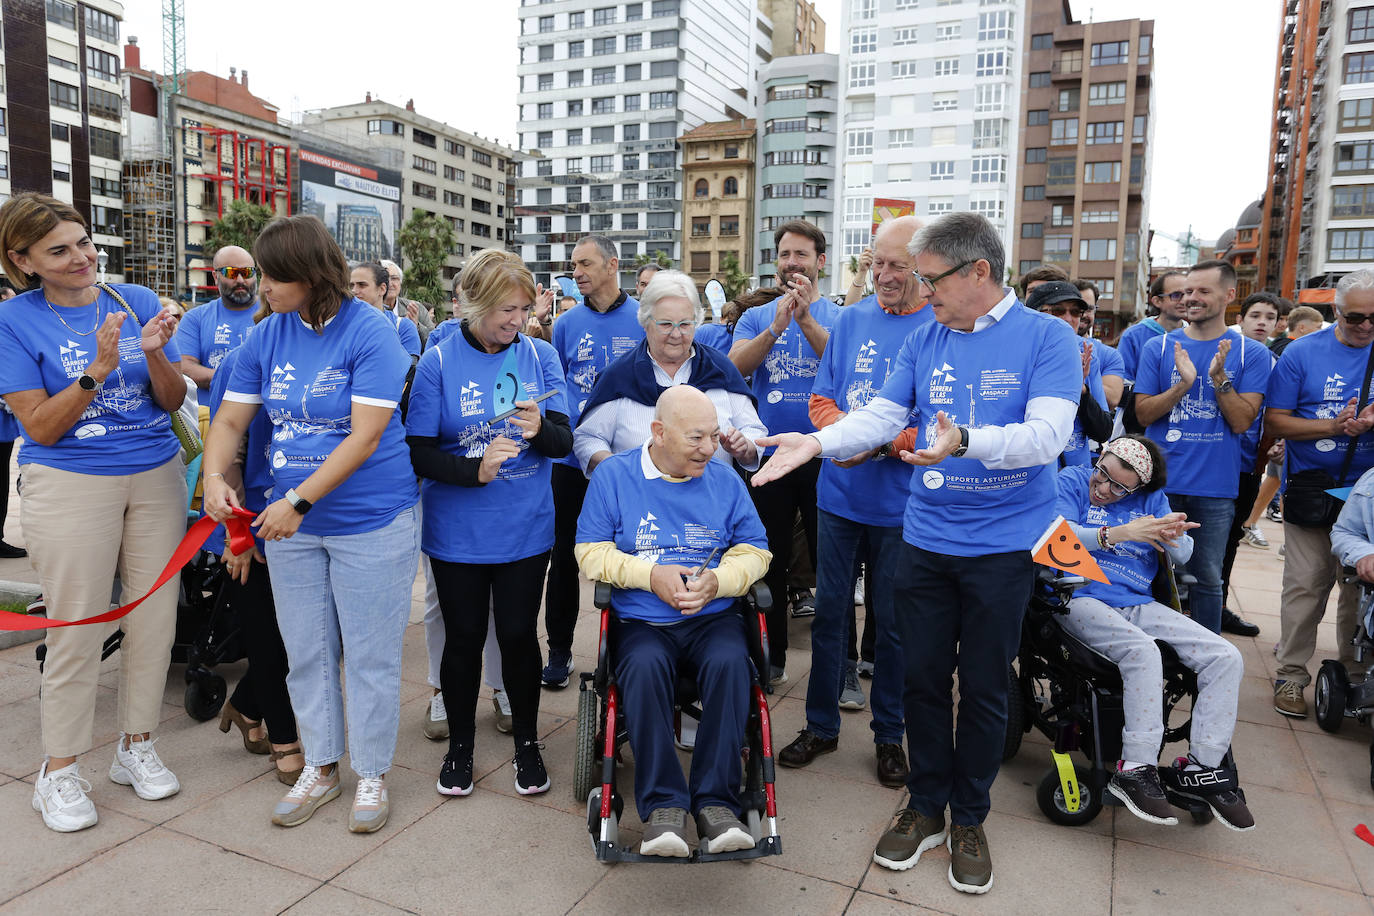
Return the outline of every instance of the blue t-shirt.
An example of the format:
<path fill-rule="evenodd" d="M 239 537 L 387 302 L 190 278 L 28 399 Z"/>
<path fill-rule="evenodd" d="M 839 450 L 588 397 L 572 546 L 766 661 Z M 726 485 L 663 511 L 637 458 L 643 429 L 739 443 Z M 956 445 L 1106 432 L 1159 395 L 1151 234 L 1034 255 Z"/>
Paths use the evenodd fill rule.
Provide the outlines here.
<path fill-rule="evenodd" d="M 1075 416 L 1072 432 L 1062 452 L 1062 466 L 1088 466 L 1093 462 L 1086 435 L 1079 417 Z M 1103 363 L 1098 342 L 1092 341 L 1093 348 L 1089 363 L 1088 376 L 1083 380 L 1087 385 L 1091 396 L 1105 411 L 1108 406 L 1103 387 Z M 1090 342 L 1087 338 L 1078 338 L 1080 355 Z"/>
<path fill-rule="evenodd" d="M 627 295 L 622 304 L 604 313 L 586 305 L 575 306 L 561 314 L 553 325 L 553 343 L 565 376 L 564 390 L 570 423 L 574 428 L 600 374 L 611 361 L 634 348 L 646 335 L 638 319 L 639 302 Z M 559 462 L 580 469 L 576 456 L 571 453 Z"/>
<path fill-rule="evenodd" d="M 243 507 L 254 512 L 262 512 L 270 502 L 274 486 L 268 455 L 271 444 L 272 427 L 265 411 L 258 410 L 249 426 L 242 475 L 245 493 Z M 207 397 L 206 405 L 212 422 L 218 410 L 232 375 L 234 366 L 242 355 L 242 346 L 229 351 L 218 365 L 225 370 L 215 372 Z M 215 529 L 202 548 L 218 555 L 224 551 L 224 527 L 220 526 Z M 262 538 L 256 538 L 258 549 L 262 550 L 264 545 Z M 203 507 L 200 515 L 205 514 Z"/>
<path fill-rule="evenodd" d="M 759 417 L 772 435 L 787 432 L 809 433 L 816 430 L 809 417 L 809 401 L 821 360 L 795 320 L 789 323 L 752 375 L 752 386 L 757 399 Z M 782 297 L 747 310 L 736 325 L 733 342 L 751 341 L 771 325 Z M 827 298 L 823 297 L 810 304 L 810 314 L 827 331 L 832 329 L 841 309 Z"/>
<path fill-rule="evenodd" d="M 1115 348 L 1097 339 L 1091 339 L 1094 349 L 1094 359 L 1100 360 L 1102 376 L 1114 376 L 1125 379 L 1124 360 L 1119 351 Z"/>
<path fill-rule="evenodd" d="M 406 352 L 414 358 L 419 358 L 422 349 L 418 330 L 412 320 L 407 317 L 396 314 L 388 310 L 381 310 L 388 319 L 394 325 L 400 341 Z"/>
<path fill-rule="evenodd" d="M 296 313 L 275 313 L 260 323 L 246 341 L 224 396 L 226 400 L 264 405 L 273 427 L 271 462 L 275 492 L 282 494 L 306 481 L 351 431 L 352 403 L 394 409 L 375 452 L 339 486 L 317 502 L 301 522 L 300 532 L 313 535 L 357 534 L 385 527 L 401 512 L 418 502 L 418 492 L 397 407 L 411 363 L 386 316 L 366 302 L 349 298 L 319 334 Z"/>
<path fill-rule="evenodd" d="M 178 326 L 176 341 L 181 354 L 195 358 L 204 367 L 216 369 L 230 351 L 242 344 L 254 326 L 253 317 L 257 300 L 241 309 L 225 305 L 222 299 L 216 299 L 191 309 L 183 316 Z"/>
<path fill-rule="evenodd" d="M 1238 393 L 1265 393 L 1273 361 L 1269 352 L 1262 344 L 1230 332 L 1208 341 L 1192 340 L 1182 328 L 1147 343 L 1142 353 L 1135 391 L 1142 395 L 1155 395 L 1166 391 L 1179 379 L 1174 356 L 1174 343 L 1182 344 L 1198 374 L 1192 387 L 1172 410 L 1148 428 L 1146 434 L 1162 448 L 1168 461 L 1168 492 L 1172 494 L 1217 497 L 1234 499 L 1238 493 L 1238 477 L 1241 464 L 1240 436 L 1231 430 L 1219 408 L 1208 369 L 1217 352 L 1220 341 L 1229 335 L 1231 343 L 1224 370 Z"/>
<path fill-rule="evenodd" d="M 1339 342 L 1334 325 L 1295 340 L 1285 348 L 1270 377 L 1265 406 L 1292 411 L 1293 416 L 1305 419 L 1334 419 L 1351 399 L 1360 396 L 1371 347 L 1354 348 Z M 1349 442 L 1349 436 L 1339 435 L 1315 440 L 1287 439 L 1285 449 L 1286 475 L 1310 469 L 1322 469 L 1334 477 L 1340 474 Z M 1358 437 L 1346 485 L 1350 484 L 1374 464 L 1374 430 Z"/>
<path fill-rule="evenodd" d="M 51 447 L 33 442 L 24 431 L 17 463 L 34 463 L 79 473 L 114 476 L 138 473 L 162 465 L 178 453 L 180 446 L 171 429 L 168 413 L 153 398 L 147 361 L 141 347 L 142 326 L 163 310 L 154 292 L 137 285 L 113 284 L 139 318 L 135 323 L 114 298 L 102 291 L 93 304 L 79 308 L 49 307 L 41 289 L 20 294 L 0 308 L 0 394 L 39 389 L 55 395 L 85 373 L 96 354 L 96 335 L 84 330 L 98 328 L 110 313 L 126 314 L 120 330 L 120 362 L 79 420 Z M 171 363 L 179 362 L 180 354 L 174 337 L 161 350 Z"/>
<path fill-rule="evenodd" d="M 554 512 L 550 486 L 552 460 L 531 447 L 519 427 L 507 419 L 490 426 L 488 420 L 514 407 L 514 401 L 532 399 L 548 391 L 559 392 L 539 405 L 542 412 L 566 413 L 561 368 L 551 344 L 520 334 L 506 350 L 493 354 L 476 349 L 462 333 L 449 335 L 436 346 L 430 346 L 421 358 L 412 386 L 406 424 L 408 435 L 438 438 L 441 450 L 465 458 L 481 458 L 487 445 L 503 434 L 520 448 L 519 456 L 506 460 L 491 483 L 473 488 L 424 478 L 420 486 L 423 500 L 422 551 L 428 556 L 455 563 L 503 563 L 534 556 L 552 548 L 554 537 Z"/>
<path fill-rule="evenodd" d="M 1111 584 L 1092 581 L 1078 591 L 1078 595 L 1095 598 L 1114 608 L 1131 607 L 1153 601 L 1151 584 L 1158 569 L 1157 550 L 1147 542 L 1128 541 L 1113 546 L 1110 550 L 1093 549 L 1089 552 Z M 1092 468 L 1072 467 L 1059 472 L 1056 512 L 1069 521 L 1092 529 L 1122 525 L 1142 516 L 1163 517 L 1172 511 L 1162 489 L 1147 493 L 1133 493 L 1108 506 L 1092 506 L 1089 497 L 1089 480 Z"/>
<path fill-rule="evenodd" d="M 694 343 L 709 345 L 723 353 L 728 354 L 733 342 L 732 330 L 723 324 L 715 323 L 709 323 L 696 327 L 694 335 Z"/>
<path fill-rule="evenodd" d="M 917 447 L 927 447 L 936 439 L 937 412 L 944 411 L 953 423 L 974 428 L 1023 423 L 1028 401 L 1041 397 L 1056 397 L 1076 405 L 1084 381 L 1077 338 L 1064 320 L 1029 310 L 1018 302 L 998 322 L 973 334 L 956 331 L 932 321 L 912 333 L 901 347 L 896 366 L 878 396 L 915 410 L 915 424 L 924 431 L 918 436 Z M 1056 463 L 1011 469 L 988 469 L 977 459 L 948 457 L 935 466 L 915 468 L 903 520 L 904 540 L 924 550 L 958 556 L 976 556 L 1030 549 L 1053 519 Z"/>
<path fill-rule="evenodd" d="M 461 319 L 456 317 L 447 319 L 439 323 L 435 328 L 431 330 L 426 342 L 427 347 L 434 347 L 450 335 L 461 329 Z"/>
<path fill-rule="evenodd" d="M 614 542 L 618 550 L 661 565 L 676 564 L 696 569 L 718 548 L 710 568 L 717 567 L 725 551 L 738 544 L 749 544 L 766 551 L 767 538 L 757 513 L 738 473 L 717 462 L 708 462 L 702 477 L 671 482 L 656 474 L 652 480 L 645 477 L 643 466 L 647 445 L 606 458 L 593 474 L 578 522 L 576 543 Z M 684 616 L 649 591 L 636 589 L 613 589 L 612 606 L 621 618 L 642 620 L 658 624 L 672 624 L 729 608 L 736 598 L 715 598 L 695 615 Z"/>
<path fill-rule="evenodd" d="M 17 419 L 5 401 L 0 397 L 0 442 L 11 443 L 21 435 L 21 429 Z"/>
<path fill-rule="evenodd" d="M 1152 319 L 1145 319 L 1126 328 L 1118 340 L 1117 349 L 1122 358 L 1124 366 L 1124 378 L 1132 383 L 1137 376 L 1141 352 L 1148 341 L 1164 334 L 1163 328 Z"/>
<path fill-rule="evenodd" d="M 933 310 L 926 306 L 912 314 L 895 315 L 883 310 L 873 295 L 839 311 L 815 379 L 814 394 L 834 400 L 839 408 L 847 413 L 859 409 L 875 397 L 895 367 L 902 345 L 913 331 L 933 320 Z M 901 527 L 906 495 L 910 492 L 912 468 L 895 455 L 888 457 L 877 457 L 852 468 L 841 468 L 831 461 L 822 462 L 817 488 L 817 504 L 822 510 L 859 523 L 884 527 Z"/>

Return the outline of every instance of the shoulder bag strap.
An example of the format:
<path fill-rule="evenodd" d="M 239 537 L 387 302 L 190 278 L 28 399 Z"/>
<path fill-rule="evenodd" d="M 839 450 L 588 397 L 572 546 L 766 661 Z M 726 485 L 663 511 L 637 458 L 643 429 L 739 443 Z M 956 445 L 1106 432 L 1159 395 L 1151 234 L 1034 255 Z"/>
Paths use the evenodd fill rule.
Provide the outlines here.
<path fill-rule="evenodd" d="M 135 326 L 141 328 L 141 323 L 134 311 L 120 293 L 107 283 L 96 283 L 97 287 L 112 297 L 132 319 L 135 323 Z"/>
<path fill-rule="evenodd" d="M 1357 405 L 1357 414 L 1365 407 L 1369 399 L 1371 376 L 1374 372 L 1374 345 L 1371 345 L 1365 369 L 1360 396 Z M 1358 436 L 1351 436 L 1348 441 L 1346 453 L 1337 485 L 1339 488 L 1344 486 L 1352 464 Z"/>

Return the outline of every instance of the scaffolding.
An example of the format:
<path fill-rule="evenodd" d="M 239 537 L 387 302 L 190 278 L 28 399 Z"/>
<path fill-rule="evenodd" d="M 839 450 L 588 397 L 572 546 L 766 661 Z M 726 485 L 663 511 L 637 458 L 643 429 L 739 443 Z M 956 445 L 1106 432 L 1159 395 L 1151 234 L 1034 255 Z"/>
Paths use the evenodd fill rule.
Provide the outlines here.
<path fill-rule="evenodd" d="M 125 243 L 124 274 L 126 282 L 145 286 L 164 296 L 175 297 L 177 293 L 174 183 L 171 160 L 163 158 L 142 158 L 124 162 L 122 169 L 122 179 L 124 202 L 124 235 Z"/>

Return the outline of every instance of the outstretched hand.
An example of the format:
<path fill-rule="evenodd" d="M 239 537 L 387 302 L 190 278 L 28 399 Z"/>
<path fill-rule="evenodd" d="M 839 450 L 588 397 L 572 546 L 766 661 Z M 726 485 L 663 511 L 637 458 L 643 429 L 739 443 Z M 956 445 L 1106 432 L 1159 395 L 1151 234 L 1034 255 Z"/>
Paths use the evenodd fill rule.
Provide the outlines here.
<path fill-rule="evenodd" d="M 759 471 L 754 474 L 751 483 L 756 487 L 780 478 L 818 456 L 821 451 L 820 442 L 814 436 L 791 432 L 772 436 L 762 437 L 756 441 L 760 448 L 776 447 L 775 451 Z"/>

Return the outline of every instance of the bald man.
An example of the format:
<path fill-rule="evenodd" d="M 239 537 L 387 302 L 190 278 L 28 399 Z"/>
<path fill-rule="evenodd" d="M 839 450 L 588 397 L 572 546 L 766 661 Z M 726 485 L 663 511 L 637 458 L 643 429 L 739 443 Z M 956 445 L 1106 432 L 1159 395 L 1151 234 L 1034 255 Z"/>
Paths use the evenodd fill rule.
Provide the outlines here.
<path fill-rule="evenodd" d="M 584 575 L 613 585 L 612 608 L 619 621 L 615 664 L 635 763 L 635 801 L 645 828 L 640 853 L 648 855 L 687 857 L 686 817 L 689 810 L 695 815 L 700 848 L 712 853 L 754 848 L 754 841 L 740 820 L 741 748 L 747 723 L 751 670 L 744 628 L 734 602 L 765 574 L 770 558 L 764 529 L 738 474 L 712 459 L 721 435 L 714 405 L 701 390 L 685 385 L 668 388 L 658 399 L 649 441 L 639 448 L 605 458 L 592 476 L 578 523 L 574 553 Z M 680 663 L 697 670 L 702 713 L 693 756 L 690 790 L 674 749 L 673 698 Z"/>
<path fill-rule="evenodd" d="M 892 442 L 844 462 L 823 461 L 817 484 L 818 527 L 816 613 L 812 625 L 812 665 L 806 697 L 807 726 L 777 757 L 783 766 L 802 767 L 838 747 L 842 696 L 847 709 L 861 707 L 864 701 L 855 658 L 848 657 L 848 622 L 854 611 L 855 564 L 861 558 L 872 574 L 872 591 L 865 594 L 869 628 L 877 627 L 871 701 L 877 777 L 884 786 L 903 788 L 909 770 L 903 747 L 903 660 L 892 607 L 893 571 L 900 559 L 903 511 L 912 469 L 895 456 L 914 447 L 916 431 L 908 428 Z M 874 294 L 840 310 L 821 361 L 809 406 L 811 422 L 820 430 L 868 403 L 882 388 L 908 335 L 933 318 L 907 247 L 922 221 L 909 216 L 882 223 L 874 241 L 872 259 Z"/>
<path fill-rule="evenodd" d="M 176 339 L 182 355 L 180 366 L 181 372 L 203 390 L 208 390 L 216 368 L 228 352 L 241 344 L 253 326 L 253 315 L 257 301 L 258 271 L 249 252 L 238 246 L 226 246 L 217 251 L 211 264 L 221 297 L 189 310 L 179 324 Z"/>

